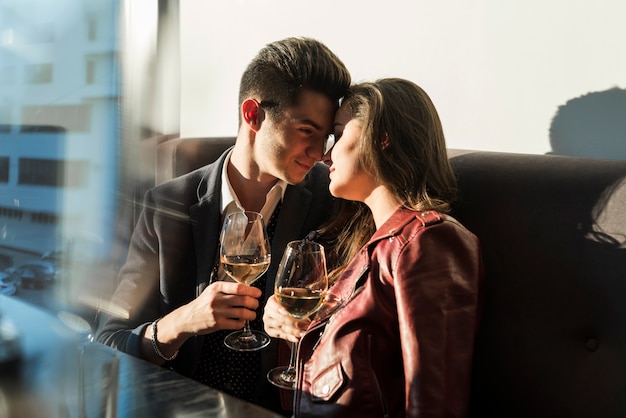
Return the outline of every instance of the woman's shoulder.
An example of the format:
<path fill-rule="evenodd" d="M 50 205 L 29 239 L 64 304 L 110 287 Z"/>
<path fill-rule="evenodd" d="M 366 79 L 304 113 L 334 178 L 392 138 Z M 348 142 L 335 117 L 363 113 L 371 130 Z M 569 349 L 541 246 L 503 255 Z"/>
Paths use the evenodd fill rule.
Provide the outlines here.
<path fill-rule="evenodd" d="M 377 231 L 377 236 L 380 233 L 390 236 L 396 235 L 404 237 L 406 241 L 420 240 L 425 239 L 435 239 L 439 236 L 457 237 L 474 240 L 476 239 L 475 235 L 459 221 L 451 215 L 432 210 L 419 211 L 404 207 L 397 210 L 394 214 L 383 226 L 382 231 Z"/>

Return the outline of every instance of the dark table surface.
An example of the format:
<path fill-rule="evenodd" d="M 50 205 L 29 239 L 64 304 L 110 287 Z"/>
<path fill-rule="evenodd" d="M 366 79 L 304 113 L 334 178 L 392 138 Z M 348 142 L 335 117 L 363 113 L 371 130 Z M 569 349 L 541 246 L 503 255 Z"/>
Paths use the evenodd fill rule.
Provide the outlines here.
<path fill-rule="evenodd" d="M 16 333 L 21 361 L 16 362 L 0 361 L 0 418 L 58 418 L 171 417 L 183 418 L 200 417 L 206 418 L 215 417 L 225 418 L 240 417 L 270 418 L 280 416 L 257 406 L 225 394 L 168 370 L 94 342 L 90 342 L 80 333 L 68 326 L 71 315 L 55 315 L 16 298 L 0 295 L 0 330 L 6 334 Z M 0 359 L 7 358 L 7 345 L 0 342 Z"/>

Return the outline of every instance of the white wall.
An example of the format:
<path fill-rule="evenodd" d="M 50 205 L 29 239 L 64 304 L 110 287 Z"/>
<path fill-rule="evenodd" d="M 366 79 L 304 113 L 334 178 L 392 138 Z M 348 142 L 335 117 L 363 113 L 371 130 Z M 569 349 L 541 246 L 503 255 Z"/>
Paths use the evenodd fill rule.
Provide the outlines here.
<path fill-rule="evenodd" d="M 239 77 L 249 61 L 266 43 L 289 36 L 310 36 L 321 40 L 337 53 L 351 71 L 355 82 L 389 76 L 405 77 L 422 86 L 431 96 L 440 112 L 449 147 L 542 154 L 550 151 L 549 129 L 558 109 L 571 99 L 617 87 L 626 90 L 626 3 L 622 0 L 527 0 L 523 1 L 489 0 L 386 0 L 382 1 L 366 0 L 181 0 L 181 136 L 210 136 L 235 135 L 237 127 L 237 97 Z"/>

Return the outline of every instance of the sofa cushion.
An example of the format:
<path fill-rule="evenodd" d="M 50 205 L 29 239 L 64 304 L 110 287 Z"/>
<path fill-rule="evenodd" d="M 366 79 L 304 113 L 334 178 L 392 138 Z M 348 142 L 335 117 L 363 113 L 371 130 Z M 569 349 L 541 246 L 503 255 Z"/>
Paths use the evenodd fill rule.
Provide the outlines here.
<path fill-rule="evenodd" d="M 477 235 L 482 243 L 486 270 L 484 314 L 476 345 L 471 406 L 471 417 L 581 417 L 626 417 L 626 259 L 626 161 L 599 160 L 557 156 L 515 154 L 492 152 L 453 152 L 451 161 L 459 180 L 459 196 L 453 215 Z"/>

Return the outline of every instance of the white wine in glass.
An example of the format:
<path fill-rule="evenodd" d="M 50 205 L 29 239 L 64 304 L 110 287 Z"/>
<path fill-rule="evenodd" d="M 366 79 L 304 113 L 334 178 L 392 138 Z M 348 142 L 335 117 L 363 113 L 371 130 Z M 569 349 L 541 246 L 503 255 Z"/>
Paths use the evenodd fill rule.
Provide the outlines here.
<path fill-rule="evenodd" d="M 246 285 L 251 285 L 268 269 L 271 259 L 270 245 L 264 221 L 262 215 L 256 212 L 242 211 L 229 214 L 224 221 L 220 237 L 220 261 L 224 270 L 228 276 L 239 283 Z M 250 329 L 249 321 L 245 321 L 243 330 L 234 332 L 226 336 L 224 342 L 226 346 L 237 351 L 255 351 L 265 347 L 270 343 L 270 338 L 265 332 Z"/>
<path fill-rule="evenodd" d="M 279 292 L 275 292 L 278 301 L 287 311 L 291 315 L 296 318 L 301 319 L 306 317 L 317 311 L 323 302 L 325 295 L 325 291 L 321 289 L 311 289 L 292 287 L 282 287 Z"/>
<path fill-rule="evenodd" d="M 326 262 L 324 248 L 321 244 L 307 240 L 291 241 L 286 248 L 278 268 L 274 289 L 274 293 L 278 302 L 284 307 L 291 316 L 300 319 L 305 318 L 316 312 L 322 306 L 328 287 L 328 282 Z M 270 370 L 267 376 L 269 381 L 274 385 L 284 389 L 294 389 L 296 378 L 295 358 L 297 350 L 292 343 L 290 361 L 288 366 L 280 366 Z"/>
<path fill-rule="evenodd" d="M 242 284 L 251 285 L 255 281 L 268 269 L 270 262 L 270 257 L 267 256 L 260 260 L 243 256 L 225 256 L 220 260 L 227 275 Z"/>

